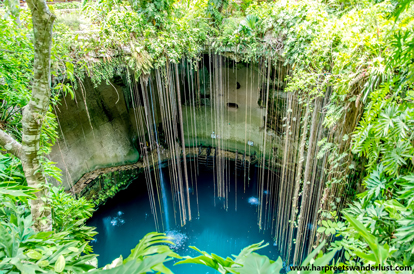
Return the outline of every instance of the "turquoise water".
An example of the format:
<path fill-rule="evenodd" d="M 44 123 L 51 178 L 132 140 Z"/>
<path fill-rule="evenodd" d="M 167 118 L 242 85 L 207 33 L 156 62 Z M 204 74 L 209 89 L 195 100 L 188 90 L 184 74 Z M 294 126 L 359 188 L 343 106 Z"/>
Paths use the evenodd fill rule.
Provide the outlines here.
<path fill-rule="evenodd" d="M 174 223 L 173 208 L 169 191 L 168 196 L 170 224 L 171 230 L 167 234 L 177 237 L 178 244 L 174 251 L 183 256 L 187 255 L 198 256 L 197 252 L 188 247 L 195 246 L 204 251 L 225 257 L 238 254 L 244 247 L 264 240 L 269 246 L 257 252 L 263 255 L 267 255 L 271 259 L 276 260 L 279 254 L 273 243 L 270 230 L 260 231 L 257 224 L 257 190 L 256 179 L 257 169 L 252 169 L 249 187 L 246 186 L 246 193 L 243 193 L 243 177 L 238 175 L 238 183 L 237 212 L 235 208 L 234 174 L 231 175 L 231 189 L 227 212 L 223 207 L 223 200 L 216 199 L 216 206 L 214 206 L 213 177 L 212 171 L 200 167 L 198 179 L 199 217 L 197 210 L 197 205 L 195 192 L 191 197 L 192 212 L 193 220 L 183 227 Z M 96 227 L 99 233 L 92 244 L 95 253 L 99 254 L 98 260 L 100 268 L 120 255 L 126 258 L 142 237 L 149 232 L 155 231 L 155 225 L 147 193 L 145 178 L 143 173 L 129 188 L 120 192 L 97 210 L 87 224 Z M 183 265 L 173 266 L 173 262 L 166 263 L 175 274 L 192 274 L 219 273 L 207 267 L 194 265 Z M 166 189 L 170 190 L 169 175 L 168 169 L 163 169 Z M 194 184 L 190 190 L 195 190 Z"/>

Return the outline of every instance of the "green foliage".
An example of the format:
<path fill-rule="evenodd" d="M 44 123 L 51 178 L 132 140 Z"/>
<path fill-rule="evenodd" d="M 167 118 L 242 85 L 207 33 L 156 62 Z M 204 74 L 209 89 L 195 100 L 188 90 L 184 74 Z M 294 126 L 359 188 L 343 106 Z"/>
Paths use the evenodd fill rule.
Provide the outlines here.
<path fill-rule="evenodd" d="M 30 200 L 37 199 L 36 195 L 37 189 L 25 186 L 25 180 L 19 172 L 20 167 L 19 162 L 12 158 L 0 154 L 7 161 L 3 161 L 4 172 L 9 180 L 16 179 L 16 181 L 4 181 L 0 183 L 0 271 L 7 273 L 29 273 L 53 271 L 60 273 L 82 273 L 94 268 L 89 263 L 97 255 L 82 255 L 91 251 L 87 244 L 96 233 L 93 228 L 84 226 L 85 219 L 90 217 L 93 210 L 93 205 L 84 199 L 77 201 L 71 196 L 61 190 L 53 189 L 51 197 L 43 197 L 43 199 L 52 199 L 53 225 L 54 231 L 35 233 L 31 227 L 33 222 L 30 211 Z"/>
<path fill-rule="evenodd" d="M 67 233 L 67 237 L 68 241 L 78 241 L 82 243 L 89 243 L 97 233 L 94 227 L 89 227 L 85 225 L 86 220 L 90 218 L 94 211 L 94 204 L 90 201 L 88 201 L 84 198 L 76 199 L 68 193 L 65 193 L 63 189 L 51 188 L 51 198 L 50 200 L 52 212 L 53 226 L 53 230 L 58 233 L 63 232 Z M 84 253 L 91 253 L 93 248 L 89 245 L 85 245 Z"/>
<path fill-rule="evenodd" d="M 323 233 L 328 236 L 333 235 L 334 235 L 339 231 L 343 230 L 345 227 L 344 223 L 340 222 L 333 222 L 330 220 L 322 220 L 321 222 L 322 226 L 318 227 L 317 232 L 322 233 Z"/>
<path fill-rule="evenodd" d="M 262 245 L 263 241 L 249 246 L 243 249 L 237 256 L 233 254 L 234 260 L 229 257 L 225 259 L 215 254 L 209 254 L 194 247 L 190 247 L 203 255 L 193 258 L 188 256 L 176 264 L 186 264 L 191 263 L 203 265 L 214 269 L 223 274 L 231 273 L 236 274 L 280 274 L 283 267 L 284 268 L 282 259 L 280 257 L 275 261 L 270 260 L 268 257 L 257 254 L 258 253 L 253 252 L 267 246 L 269 244 Z M 336 253 L 341 248 L 336 248 L 326 255 L 319 251 L 324 247 L 325 242 L 323 242 L 303 261 L 302 266 L 307 266 L 311 264 L 317 266 L 324 266 L 330 263 Z M 298 272 L 299 273 L 307 273 L 306 271 Z"/>
<path fill-rule="evenodd" d="M 73 242 L 66 244 L 59 244 L 60 235 L 51 236 L 52 232 L 44 234 L 34 234 L 30 227 L 31 223 L 25 220 L 18 223 L 19 225 L 13 228 L 0 225 L 1 238 L 0 257 L 0 270 L 7 272 L 22 273 L 35 273 L 36 271 L 45 272 L 53 270 L 59 273 L 84 273 L 94 267 L 86 263 L 97 255 L 90 255 L 82 256 L 84 245 L 77 249 L 78 242 Z M 22 235 L 17 232 L 22 231 L 27 232 Z"/>
<path fill-rule="evenodd" d="M 20 9 L 20 2 L 15 0 L 6 0 L 3 2 L 6 8 L 7 12 L 6 14 L 10 16 L 14 19 L 15 19 L 19 17 Z"/>
<path fill-rule="evenodd" d="M 0 180 L 3 181 L 10 181 L 17 182 L 21 184 L 24 184 L 26 179 L 25 179 L 23 170 L 21 164 L 20 160 L 13 156 L 9 154 L 0 154 Z"/>
<path fill-rule="evenodd" d="M 174 258 L 181 259 L 179 255 L 173 252 L 167 244 L 174 244 L 162 233 L 151 232 L 144 236 L 140 241 L 135 248 L 131 250 L 131 254 L 124 260 L 121 256 L 113 261 L 110 265 L 105 266 L 103 270 L 92 271 L 91 273 L 107 273 L 111 274 L 134 273 L 138 274 L 156 271 L 159 273 L 172 274 L 171 270 L 165 267 L 164 263 Z"/>
<path fill-rule="evenodd" d="M 414 127 L 414 108 L 411 108 L 406 105 L 400 105 L 395 102 L 389 100 L 385 100 L 375 106 L 371 100 L 372 107 L 369 106 L 362 119 L 354 137 L 354 143 L 353 152 L 367 157 L 369 161 L 368 166 L 371 171 L 377 164 L 380 159 L 385 170 L 389 175 L 398 175 L 403 167 L 407 165 L 409 161 L 414 154 L 414 148 L 411 143 L 411 139 L 413 134 L 412 130 Z"/>
<path fill-rule="evenodd" d="M 387 52 L 383 52 L 386 57 L 378 60 L 377 69 L 373 71 L 365 85 L 363 99 L 367 101 L 363 115 L 353 136 L 352 143 L 352 152 L 361 157 L 366 157 L 369 174 L 364 181 L 366 191 L 356 196 L 360 199 L 352 203 L 344 212 L 347 220 L 344 227 L 339 233 L 346 237 L 341 241 L 336 242 L 334 246 L 344 246 L 347 251 L 346 261 L 351 264 L 355 264 L 358 257 L 363 258 L 365 263 L 371 262 L 392 265 L 412 265 L 414 261 L 413 250 L 413 221 L 414 217 L 412 191 L 414 187 L 413 172 L 413 159 L 414 154 L 413 137 L 414 108 L 413 101 L 413 51 L 414 47 L 412 32 L 405 27 L 412 24 L 404 11 L 411 1 L 404 1 L 398 3 L 393 13 L 395 24 L 393 28 L 389 28 Z"/>
<path fill-rule="evenodd" d="M 410 174 L 401 178 L 398 183 L 402 188 L 401 189 L 401 190 L 397 193 L 401 195 L 398 198 L 404 201 L 406 201 L 408 210 L 409 209 L 414 209 L 414 174 Z"/>
<path fill-rule="evenodd" d="M 348 215 L 344 215 L 353 228 L 357 231 L 358 235 L 363 237 L 364 241 L 369 245 L 370 251 L 368 252 L 364 252 L 358 249 L 354 250 L 355 254 L 361 258 L 366 260 L 369 262 L 373 262 L 377 265 L 382 264 L 380 265 L 385 265 L 387 259 L 390 254 L 389 246 L 386 244 L 383 246 L 379 243 L 378 238 L 369 233 L 365 226 L 357 220 L 352 217 Z"/>
<path fill-rule="evenodd" d="M 29 198 L 30 199 L 36 199 L 36 195 L 35 194 L 38 190 L 30 187 L 24 186 L 21 185 L 15 182 L 9 181 L 5 181 L 1 183 L 0 184 L 0 194 L 5 200 L 9 199 L 14 202 L 22 202 L 27 203 Z"/>
<path fill-rule="evenodd" d="M 97 268 L 92 264 L 97 255 L 83 255 L 92 251 L 88 243 L 96 233 L 94 229 L 84 225 L 86 219 L 90 217 L 93 211 L 93 204 L 83 198 L 76 200 L 61 189 L 51 188 L 51 199 L 53 214 L 53 231 L 35 233 L 32 229 L 32 219 L 29 209 L 29 199 L 36 199 L 36 189 L 22 186 L 14 182 L 2 182 L 0 186 L 0 271 L 7 273 L 77 273 L 84 273 Z M 181 259 L 165 244 L 173 244 L 164 234 L 156 233 L 148 233 L 131 252 L 130 256 L 122 262 L 122 258 L 114 265 L 105 267 L 107 270 L 96 270 L 91 273 L 146 273 L 153 270 L 168 274 L 173 273 L 162 264 L 172 258 Z"/>
<path fill-rule="evenodd" d="M 25 28 L 18 28 L 11 22 L 0 18 L 0 35 L 3 39 L 0 39 L 0 100 L 1 104 L 0 109 L 0 129 L 7 131 L 18 140 L 21 141 L 21 124 L 22 114 L 21 109 L 29 102 L 30 96 L 30 80 L 33 78 L 32 73 L 33 49 L 31 42 L 27 37 L 30 32 Z M 15 47 L 17 43 L 20 47 Z"/>
<path fill-rule="evenodd" d="M 247 15 L 245 19 L 241 21 L 239 28 L 237 31 L 240 33 L 243 33 L 247 35 L 253 35 L 256 30 L 256 25 L 259 20 L 259 19 L 257 16 L 253 15 Z"/>
<path fill-rule="evenodd" d="M 130 0 L 132 6 L 138 13 L 142 13 L 148 22 L 152 22 L 154 26 L 156 26 L 160 28 L 163 27 L 165 21 L 171 14 L 173 9 L 173 5 L 174 1 L 170 0 Z"/>
<path fill-rule="evenodd" d="M 383 175 L 385 172 L 381 165 L 364 180 L 368 190 L 358 195 L 359 200 L 354 202 L 347 208 L 343 211 L 347 222 L 343 223 L 338 221 L 336 225 L 340 227 L 336 232 L 346 238 L 332 244 L 333 247 L 344 246 L 347 256 L 347 263 L 355 265 L 356 258 L 363 258 L 365 263 L 373 263 L 385 265 L 411 265 L 414 261 L 413 251 L 414 213 L 412 206 L 412 197 L 411 192 L 414 187 L 413 175 L 402 176 L 397 179 Z"/>
<path fill-rule="evenodd" d="M 0 21 L 0 36 L 5 38 L 0 40 L 0 129 L 6 132 L 15 138 L 18 142 L 22 142 L 22 110 L 28 103 L 30 99 L 30 92 L 33 79 L 33 57 L 34 59 L 33 47 L 30 39 L 32 32 L 30 27 L 19 28 L 15 26 L 13 22 L 1 18 Z M 43 170 L 48 178 L 53 178 L 60 182 L 60 172 L 46 156 L 50 151 L 58 137 L 57 130 L 58 124 L 55 116 L 50 108 L 43 121 L 39 152 Z M 12 169 L 16 172 L 22 172 L 21 167 L 15 167 L 20 165 L 18 160 L 9 158 L 5 160 L 4 156 L 0 156 L 0 160 L 4 165 L 0 172 L 2 175 L 5 170 Z M 22 20 L 26 15 L 21 13 Z M 57 100 L 52 100 L 55 105 Z"/>
<path fill-rule="evenodd" d="M 32 219 L 29 209 L 29 199 L 36 199 L 35 194 L 38 190 L 33 188 L 22 186 L 14 182 L 2 182 L 0 187 L 0 271 L 7 273 L 36 273 L 36 271 L 45 272 L 54 270 L 59 273 L 83 273 L 95 267 L 86 263 L 96 257 L 96 255 L 82 255 L 85 251 L 86 243 L 68 238 L 69 232 L 65 231 L 57 233 L 52 231 L 35 233 L 32 229 Z"/>
<path fill-rule="evenodd" d="M 55 2 L 53 6 L 53 8 L 58 10 L 61 9 L 76 9 L 81 8 L 81 3 L 79 2 Z"/>
<path fill-rule="evenodd" d="M 56 24 L 60 24 L 65 25 L 72 31 L 78 31 L 80 30 L 80 26 L 83 22 L 83 21 L 79 13 L 80 12 L 67 12 L 69 13 L 65 13 L 57 17 Z M 70 3 L 67 4 L 76 3 L 78 2 L 76 2 L 72 2 Z"/>
<path fill-rule="evenodd" d="M 120 191 L 128 187 L 131 182 L 135 178 L 136 174 L 128 172 L 122 172 L 116 171 L 114 172 L 100 175 L 99 177 L 94 180 L 94 184 L 95 188 L 88 191 L 87 189 L 82 195 L 88 197 L 97 206 L 105 203 L 107 199 L 113 197 Z"/>
<path fill-rule="evenodd" d="M 392 16 L 395 17 L 395 20 L 399 20 L 398 19 L 402 12 L 404 12 L 410 6 L 413 1 L 414 0 L 402 0 L 400 1 L 395 1 L 395 5 L 394 9 L 392 13 Z"/>
<path fill-rule="evenodd" d="M 247 274 L 252 273 L 258 273 L 256 274 L 265 273 L 280 273 L 281 268 L 282 270 L 283 264 L 281 258 L 279 257 L 278 261 L 274 262 L 270 260 L 269 259 L 268 257 L 260 255 L 256 253 L 252 253 L 248 256 L 247 256 L 244 262 L 242 267 L 235 269 L 237 270 L 231 269 L 234 271 L 233 273 Z"/>
<path fill-rule="evenodd" d="M 242 267 L 248 258 L 253 254 L 259 255 L 253 252 L 265 247 L 269 244 L 261 245 L 264 243 L 262 242 L 255 244 L 251 245 L 243 249 L 238 256 L 232 256 L 236 258 L 234 260 L 228 257 L 225 259 L 215 254 L 208 254 L 207 252 L 201 251 L 197 248 L 193 246 L 189 248 L 191 248 L 202 254 L 202 255 L 195 258 L 191 258 L 190 256 L 185 257 L 185 259 L 175 264 L 184 264 L 193 263 L 198 264 L 205 265 L 218 271 L 221 273 L 233 273 L 231 269 L 233 266 L 238 268 Z M 248 263 L 250 264 L 254 264 L 254 261 L 261 261 L 261 258 L 254 256 L 255 257 L 248 260 L 253 260 Z M 265 261 L 266 265 L 270 264 L 269 260 Z M 281 259 L 275 266 L 281 264 Z M 257 273 L 256 271 L 251 273 Z"/>
<path fill-rule="evenodd" d="M 228 3 L 228 0 L 208 0 L 207 8 L 206 10 L 206 14 L 212 19 L 215 24 L 219 24 L 222 22 L 223 18 L 223 10 L 227 7 Z"/>
<path fill-rule="evenodd" d="M 368 193 L 364 193 L 363 196 L 367 195 L 369 199 L 372 198 L 376 198 L 384 195 L 385 190 L 387 186 L 387 178 L 385 178 L 382 166 L 378 166 L 378 168 L 372 172 L 366 180 L 366 186 Z"/>

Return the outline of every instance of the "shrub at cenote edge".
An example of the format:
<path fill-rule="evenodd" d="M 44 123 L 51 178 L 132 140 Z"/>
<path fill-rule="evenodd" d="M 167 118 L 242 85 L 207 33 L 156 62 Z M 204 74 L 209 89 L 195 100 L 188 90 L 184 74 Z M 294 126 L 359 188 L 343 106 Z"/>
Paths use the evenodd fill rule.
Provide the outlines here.
<path fill-rule="evenodd" d="M 281 58 L 290 71 L 285 92 L 297 95 L 301 102 L 311 101 L 329 92 L 330 96 L 321 125 L 329 134 L 317 143 L 318 153 L 313 157 L 327 160 L 323 173 L 326 178 L 318 214 L 315 244 L 306 248 L 312 251 L 300 265 L 367 266 L 414 266 L 414 6 L 410 0 L 300 1 L 218 1 L 214 0 L 176 1 L 134 1 L 104 0 L 48 5 L 43 0 L 27 0 L 27 7 L 23 8 L 15 1 L 7 0 L 0 8 L 0 256 L 0 273 L 147 273 L 174 273 L 163 264 L 175 258 L 178 264 L 203 264 L 221 273 L 283 273 L 290 270 L 283 262 L 286 258 L 269 258 L 253 252 L 264 246 L 260 243 L 245 248 L 235 258 L 224 258 L 195 249 L 202 254 L 197 258 L 181 257 L 169 248 L 170 241 L 164 234 L 155 232 L 146 235 L 125 259 L 117 258 L 103 269 L 97 269 L 96 256 L 89 244 L 97 232 L 84 224 L 97 207 L 131 181 L 129 174 L 113 182 L 102 176 L 105 186 L 92 197 L 77 197 L 56 184 L 61 182 L 62 173 L 49 158 L 52 147 L 60 137 L 60 125 L 56 117 L 69 95 L 74 99 L 74 90 L 82 87 L 82 81 L 89 77 L 96 86 L 128 71 L 138 78 L 149 74 L 152 69 L 180 62 L 183 57 L 193 61 L 208 50 L 218 54 L 232 54 L 244 62 Z M 356 126 L 350 134 L 334 135 L 350 127 L 340 119 L 355 109 L 361 109 L 354 122 Z M 308 182 L 297 180 L 300 191 L 287 199 L 306 201 Z M 292 230 L 300 228 L 303 216 L 299 214 L 297 220 L 284 220 Z M 310 120 L 312 109 L 308 109 L 303 125 L 305 131 L 313 132 Z M 298 149 L 299 153 L 312 146 L 304 137 Z M 408 273 L 407 269 L 395 270 L 383 270 L 383 273 Z M 298 233 L 293 242 L 300 243 L 305 236 Z M 365 270 L 343 272 L 372 273 Z M 312 273 L 320 271 L 297 271 L 301 273 Z"/>

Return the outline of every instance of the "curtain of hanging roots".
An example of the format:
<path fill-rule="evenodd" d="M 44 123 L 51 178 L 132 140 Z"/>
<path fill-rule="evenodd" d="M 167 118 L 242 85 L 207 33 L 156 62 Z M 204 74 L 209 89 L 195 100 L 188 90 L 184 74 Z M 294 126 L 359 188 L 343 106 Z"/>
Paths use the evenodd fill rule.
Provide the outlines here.
<path fill-rule="evenodd" d="M 344 115 L 344 129 L 335 133 L 323 128 L 324 108 L 328 103 L 332 89 L 328 88 L 325 95 L 312 97 L 299 90 L 288 93 L 284 92 L 291 69 L 279 60 L 259 58 L 256 63 L 242 63 L 212 53 L 210 48 L 207 54 L 196 60 L 183 58 L 179 64 L 167 62 L 165 66 L 154 70 L 150 75 L 143 75 L 137 79 L 128 70 L 129 90 L 141 158 L 144 164 L 144 170 L 151 209 L 157 230 L 164 229 L 163 208 L 159 163 L 161 158 L 168 160 L 168 166 L 175 224 L 184 225 L 193 218 L 190 197 L 194 195 L 197 202 L 197 215 L 199 215 L 197 177 L 199 173 L 199 166 L 212 160 L 214 203 L 228 211 L 230 194 L 234 196 L 236 212 L 238 200 L 237 193 L 253 186 L 258 196 L 257 219 L 259 230 L 270 230 L 275 237 L 277 247 L 287 263 L 298 264 L 321 239 L 316 233 L 320 207 L 328 208 L 327 202 L 336 194 L 346 191 L 338 186 L 327 188 L 324 181 L 332 179 L 332 175 L 325 176 L 325 170 L 329 165 L 326 155 L 318 160 L 316 156 L 319 151 L 317 142 L 326 137 L 331 142 L 339 142 L 342 152 L 350 144 L 341 138 L 352 131 L 361 112 L 361 106 L 354 104 L 350 113 Z M 211 139 L 212 146 L 204 156 L 199 134 Z M 257 184 L 250 184 L 250 167 L 258 167 Z M 231 112 L 229 102 L 244 108 L 240 113 L 241 117 Z M 252 126 L 256 113 L 261 113 L 262 124 Z M 253 146 L 247 144 L 259 136 L 261 141 Z M 237 189 L 237 178 L 243 181 L 243 189 Z M 230 169 L 230 155 L 234 155 L 234 169 Z M 237 132 L 238 123 L 244 124 L 244 132 Z M 239 82 L 244 86 L 245 94 L 239 94 Z M 86 95 L 82 85 L 81 92 L 86 107 Z M 232 143 L 233 139 L 245 143 L 240 146 Z M 254 105 L 253 98 L 259 98 L 259 105 Z M 89 123 L 93 126 L 88 114 Z"/>

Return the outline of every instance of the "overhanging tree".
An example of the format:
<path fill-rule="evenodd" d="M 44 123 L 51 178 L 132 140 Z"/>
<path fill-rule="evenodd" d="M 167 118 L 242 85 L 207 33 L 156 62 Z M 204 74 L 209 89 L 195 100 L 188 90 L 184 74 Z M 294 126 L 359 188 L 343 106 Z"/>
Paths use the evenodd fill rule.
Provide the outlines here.
<path fill-rule="evenodd" d="M 35 231 L 47 231 L 51 230 L 51 213 L 46 200 L 47 190 L 45 180 L 40 161 L 40 138 L 42 125 L 49 107 L 51 90 L 50 85 L 50 67 L 52 39 L 52 29 L 55 16 L 50 11 L 44 0 L 27 0 L 28 5 L 31 10 L 34 36 L 34 63 L 33 70 L 34 74 L 31 99 L 28 104 L 24 107 L 22 123 L 23 127 L 22 143 L 20 143 L 4 131 L 0 130 L 0 145 L 21 160 L 28 185 L 39 189 L 36 195 L 38 199 L 32 200 L 31 207 L 31 211 L 34 222 L 33 227 Z"/>

